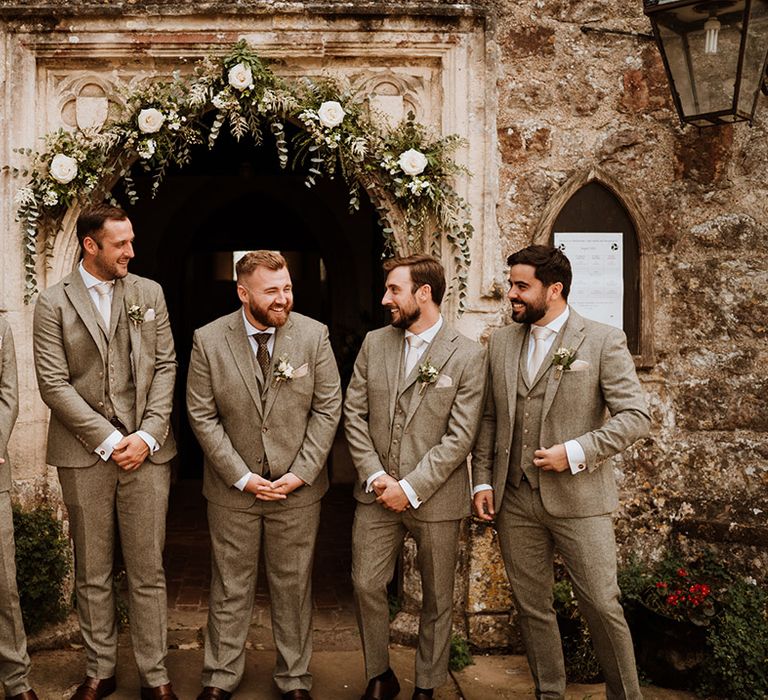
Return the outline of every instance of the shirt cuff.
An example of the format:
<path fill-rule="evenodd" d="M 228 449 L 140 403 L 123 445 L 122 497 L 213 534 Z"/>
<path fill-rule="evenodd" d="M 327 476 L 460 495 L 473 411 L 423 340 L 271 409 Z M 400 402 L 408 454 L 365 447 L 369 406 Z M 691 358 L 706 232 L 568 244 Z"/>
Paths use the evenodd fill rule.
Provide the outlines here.
<path fill-rule="evenodd" d="M 115 447 L 124 437 L 120 431 L 116 430 L 106 438 L 94 451 L 104 462 L 108 461 Z"/>
<path fill-rule="evenodd" d="M 412 507 L 416 509 L 421 505 L 421 501 L 411 486 L 405 479 L 402 479 L 398 482 L 401 487 L 405 493 Z"/>
<path fill-rule="evenodd" d="M 145 431 L 141 430 L 137 430 L 136 433 L 148 446 L 151 454 L 156 453 L 159 449 L 159 445 L 155 439 L 151 435 Z"/>
<path fill-rule="evenodd" d="M 250 480 L 251 472 L 249 472 L 232 485 L 239 490 L 244 491 L 246 486 Z"/>
<path fill-rule="evenodd" d="M 373 488 L 372 483 L 379 477 L 386 474 L 385 470 L 381 470 L 376 472 L 366 480 L 366 485 L 365 492 L 368 493 L 372 492 Z"/>
<path fill-rule="evenodd" d="M 493 490 L 491 485 L 487 484 L 479 484 L 473 488 L 472 493 L 473 496 L 477 494 L 478 492 L 486 490 Z"/>
<path fill-rule="evenodd" d="M 571 473 L 576 474 L 586 469 L 586 456 L 582 447 L 578 441 L 574 440 L 569 440 L 564 444 Z"/>

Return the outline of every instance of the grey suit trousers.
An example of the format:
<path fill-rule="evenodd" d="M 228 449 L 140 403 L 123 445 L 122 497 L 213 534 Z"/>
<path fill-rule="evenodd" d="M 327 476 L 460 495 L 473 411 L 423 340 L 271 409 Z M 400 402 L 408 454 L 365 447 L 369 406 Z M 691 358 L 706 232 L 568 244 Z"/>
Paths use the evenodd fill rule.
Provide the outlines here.
<path fill-rule="evenodd" d="M 163 560 L 163 553 L 170 478 L 169 464 L 153 464 L 147 461 L 135 471 L 125 472 L 112 461 L 100 462 L 91 467 L 59 468 L 58 472 L 75 547 L 75 583 L 78 615 L 86 649 L 86 674 L 101 679 L 114 675 L 117 661 L 117 633 L 113 577 L 115 534 L 119 525 L 120 541 L 127 574 L 130 628 L 133 650 L 143 686 L 158 686 L 169 682 L 165 662 L 167 651 L 167 601 Z"/>
<path fill-rule="evenodd" d="M 519 615 L 528 660 L 537 688 L 537 699 L 562 700 L 565 696 L 566 678 L 559 631 L 553 606 L 553 558 L 555 550 L 562 556 L 571 579 L 580 611 L 587 621 L 595 650 L 606 680 L 607 700 L 642 700 L 637 674 L 631 637 L 619 601 L 619 591 L 616 581 L 616 551 L 612 517 L 607 515 L 579 518 L 563 518 L 550 516 L 543 507 L 539 491 L 523 481 L 518 488 L 507 486 L 497 523 L 500 546 Z"/>
<path fill-rule="evenodd" d="M 353 528 L 352 572 L 356 609 L 364 653 L 367 679 L 385 672 L 389 666 L 389 610 L 386 585 L 392 579 L 396 562 L 406 535 L 410 532 L 417 544 L 417 564 L 421 576 L 423 593 L 416 658 L 416 685 L 423 688 L 437 688 L 447 681 L 452 620 L 454 578 L 460 520 L 434 521 L 417 520 L 409 511 L 397 513 L 387 510 L 378 503 L 369 504 L 357 503 Z"/>
<path fill-rule="evenodd" d="M 263 542 L 266 575 L 270 594 L 272 624 L 277 656 L 273 677 L 280 692 L 311 688 L 312 677 L 308 670 L 312 651 L 311 624 L 312 616 L 311 575 L 321 507 L 320 501 L 304 506 L 287 508 L 279 502 L 257 501 L 247 510 L 236 510 L 208 502 L 208 516 L 212 547 L 212 577 L 208 620 L 205 635 L 205 649 L 202 684 L 233 692 L 241 682 L 245 666 L 245 644 L 252 616 L 260 550 Z"/>
<path fill-rule="evenodd" d="M 15 548 L 11 501 L 9 491 L 0 492 L 0 600 L 2 604 L 0 608 L 0 681 L 7 696 L 17 695 L 29 689 L 28 675 L 30 668 L 30 660 L 27 652 L 25 631 L 23 626 L 16 580 Z"/>

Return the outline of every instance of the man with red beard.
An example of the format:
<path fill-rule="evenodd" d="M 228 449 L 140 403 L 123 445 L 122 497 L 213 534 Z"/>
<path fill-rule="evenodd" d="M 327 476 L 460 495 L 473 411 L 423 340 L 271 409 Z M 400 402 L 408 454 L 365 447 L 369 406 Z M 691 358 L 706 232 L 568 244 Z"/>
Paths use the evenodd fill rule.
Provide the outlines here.
<path fill-rule="evenodd" d="M 406 533 L 416 540 L 423 593 L 415 668 L 415 689 L 411 700 L 428 700 L 447 679 L 452 616 L 455 567 L 460 521 L 469 514 L 469 490 L 466 460 L 478 429 L 482 408 L 487 366 L 486 350 L 448 326 L 439 309 L 446 287 L 444 269 L 437 259 L 423 254 L 385 261 L 386 289 L 381 303 L 391 312 L 391 326 L 368 333 L 357 358 L 345 405 L 346 435 L 358 475 L 355 487 L 357 503 L 353 532 L 352 576 L 368 684 L 361 700 L 392 700 L 401 690 L 388 661 L 389 625 L 387 591 Z"/>
<path fill-rule="evenodd" d="M 237 290 L 242 308 L 195 331 L 187 387 L 187 406 L 191 425 L 204 452 L 204 485 L 212 547 L 212 577 L 200 700 L 228 700 L 240 683 L 245 667 L 245 644 L 252 613 L 259 555 L 263 542 L 277 660 L 272 677 L 285 700 L 308 700 L 312 677 L 308 670 L 311 654 L 311 569 L 320 513 L 320 500 L 329 486 L 325 467 L 341 414 L 340 379 L 325 325 L 292 311 L 293 300 L 291 278 L 283 256 L 266 250 L 247 253 L 237 264 Z"/>

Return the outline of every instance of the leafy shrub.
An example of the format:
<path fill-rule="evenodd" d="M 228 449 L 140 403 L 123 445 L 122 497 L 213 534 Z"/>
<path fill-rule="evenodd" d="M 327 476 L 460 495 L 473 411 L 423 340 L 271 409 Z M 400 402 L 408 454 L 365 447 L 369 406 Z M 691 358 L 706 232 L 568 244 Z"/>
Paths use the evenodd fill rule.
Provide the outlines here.
<path fill-rule="evenodd" d="M 586 622 L 579 612 L 571 584 L 568 580 L 559 580 L 554 587 L 554 605 L 558 618 L 567 677 L 570 682 L 583 683 L 597 682 L 601 675 L 601 670 L 595 654 Z"/>
<path fill-rule="evenodd" d="M 16 552 L 17 581 L 24 624 L 28 634 L 38 631 L 48 624 L 61 621 L 69 613 L 64 601 L 65 583 L 71 572 L 69 544 L 62 531 L 61 525 L 47 506 L 28 511 L 24 511 L 14 505 L 13 516 Z"/>
<path fill-rule="evenodd" d="M 460 671 L 474 663 L 470 650 L 468 642 L 465 638 L 452 634 L 450 647 L 449 666 L 450 670 L 455 671 Z"/>

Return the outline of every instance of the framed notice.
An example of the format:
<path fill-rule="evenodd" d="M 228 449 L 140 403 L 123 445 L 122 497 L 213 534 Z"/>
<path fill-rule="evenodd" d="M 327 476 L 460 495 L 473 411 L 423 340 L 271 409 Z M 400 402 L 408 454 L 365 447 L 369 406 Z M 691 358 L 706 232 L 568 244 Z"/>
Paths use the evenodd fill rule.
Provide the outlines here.
<path fill-rule="evenodd" d="M 554 245 L 568 257 L 572 267 L 573 279 L 568 301 L 575 310 L 584 317 L 623 329 L 623 301 L 624 291 L 623 268 L 623 233 L 554 232 Z"/>

